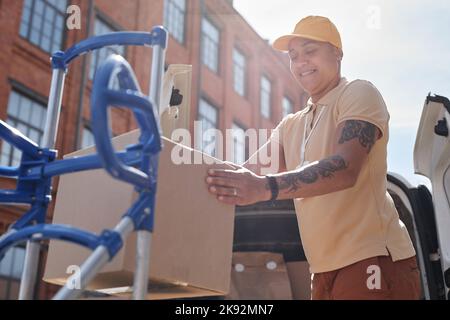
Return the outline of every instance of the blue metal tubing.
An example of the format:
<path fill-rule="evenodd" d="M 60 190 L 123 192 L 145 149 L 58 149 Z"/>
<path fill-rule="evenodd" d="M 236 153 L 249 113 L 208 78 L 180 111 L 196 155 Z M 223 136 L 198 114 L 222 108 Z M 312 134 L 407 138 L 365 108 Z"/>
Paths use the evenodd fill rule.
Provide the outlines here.
<path fill-rule="evenodd" d="M 68 226 L 44 224 L 48 203 L 51 199 L 51 177 L 72 172 L 103 168 L 115 178 L 133 184 L 140 193 L 140 197 L 125 215 L 133 220 L 135 229 L 152 231 L 153 227 L 157 164 L 162 145 L 158 120 L 158 112 L 148 98 L 141 93 L 138 83 L 129 64 L 119 56 L 113 56 L 106 60 L 96 74 L 92 92 L 91 103 L 94 137 L 98 154 L 75 158 L 55 161 L 56 151 L 47 148 L 54 144 L 47 144 L 42 148 L 6 123 L 0 121 L 0 135 L 4 140 L 23 151 L 22 161 L 20 167 L 0 167 L 0 175 L 18 176 L 17 190 L 0 190 L 0 202 L 27 203 L 32 205 L 30 210 L 12 226 L 15 231 L 5 236 L 0 243 L 0 260 L 7 249 L 26 240 L 37 241 L 48 239 L 57 239 L 72 242 L 93 250 L 100 246 L 105 246 L 111 259 L 122 246 L 121 232 L 106 230 L 99 236 L 92 233 Z M 56 52 L 52 58 L 52 67 L 56 73 L 65 73 L 68 64 L 78 56 L 89 51 L 112 45 L 137 45 L 160 46 L 158 53 L 167 46 L 167 32 L 161 27 L 154 27 L 151 34 L 143 32 L 123 32 L 95 37 L 83 41 L 64 52 Z M 114 105 L 132 109 L 141 130 L 138 144 L 128 147 L 126 152 L 116 153 L 111 143 L 111 134 L 107 108 Z M 120 90 L 113 90 L 112 85 L 116 79 Z M 159 60 L 159 70 L 162 70 L 163 60 Z M 38 225 L 26 226 L 37 221 Z M 129 220 L 122 220 L 129 225 Z M 138 165 L 140 170 L 133 167 Z"/>
<path fill-rule="evenodd" d="M 151 33 L 145 32 L 117 32 L 105 35 L 93 37 L 80 42 L 69 49 L 65 52 L 57 52 L 54 56 L 53 62 L 57 64 L 63 64 L 64 68 L 75 58 L 79 55 L 105 46 L 116 45 L 138 45 L 151 46 L 158 45 L 165 48 L 167 44 L 167 32 L 160 25 L 153 28 Z M 109 92 L 109 96 L 108 100 L 125 105 L 133 107 L 138 124 L 143 128 L 140 141 L 145 143 L 147 148 L 150 147 L 150 151 L 156 152 L 161 150 L 159 133 L 159 124 L 156 120 L 155 111 L 145 96 L 135 91 L 133 95 L 114 92 Z M 17 130 L 0 119 L 0 137 L 32 158 L 39 158 L 41 150 L 37 144 L 29 139 Z M 114 167 L 109 171 L 119 173 L 118 178 L 123 178 L 127 181 L 132 183 L 137 182 L 142 188 L 146 175 L 140 171 L 126 166 L 121 165 L 119 160 L 112 154 L 113 149 L 106 146 L 106 150 L 110 153 L 101 155 L 103 166 L 110 164 L 107 156 L 113 156 L 112 163 Z M 117 76 L 122 88 L 140 91 L 138 84 L 127 62 L 123 69 L 123 73 Z M 17 177 L 20 173 L 19 167 L 6 167 L 0 166 L 0 176 Z M 82 168 L 97 168 L 97 165 L 93 163 L 83 163 Z M 64 173 L 71 172 L 64 168 L 60 168 L 55 171 Z M 63 166 L 66 164 L 58 163 L 48 169 L 55 169 L 59 166 Z M 50 172 L 44 176 L 53 176 L 57 174 Z M 11 202 L 21 202 L 18 199 Z M 148 122 L 148 115 L 152 116 Z M 103 133 L 108 131 L 110 129 L 105 129 Z M 91 157 L 88 161 L 94 161 Z M 10 190 L 7 194 L 11 194 Z M 80 171 L 76 169 L 73 171 Z"/>
<path fill-rule="evenodd" d="M 37 205 L 33 205 L 30 209 L 15 222 L 13 224 L 11 227 L 12 230 L 19 230 L 29 225 L 34 221 L 39 221 L 39 223 L 44 223 L 45 221 L 46 209 L 48 208 L 41 206 Z"/>
<path fill-rule="evenodd" d="M 99 245 L 100 241 L 99 237 L 92 233 L 79 229 L 64 225 L 59 225 L 39 224 L 39 225 L 27 227 L 10 234 L 0 242 L 0 260 L 7 249 L 20 243 L 30 239 L 38 241 L 48 239 L 56 239 L 73 242 L 80 245 L 93 250 Z"/>
<path fill-rule="evenodd" d="M 49 239 L 53 239 L 65 241 L 77 244 L 85 247 L 94 250 L 100 245 L 104 245 L 107 249 L 111 260 L 124 244 L 119 233 L 111 230 L 105 230 L 99 235 L 66 225 L 48 224 L 41 224 L 25 227 L 28 221 L 21 221 L 27 216 L 23 216 L 13 227 L 15 231 L 4 238 L 0 243 L 0 262 L 5 252 L 11 247 L 28 240 L 39 241 Z M 140 230 L 145 229 L 151 231 L 153 227 L 153 204 L 154 192 L 143 192 L 139 198 L 127 212 L 124 216 L 130 217 L 133 221 L 135 230 Z M 27 214 L 31 220 L 33 214 L 31 209 Z M 146 213 L 146 208 L 152 209 Z"/>
<path fill-rule="evenodd" d="M 23 175 L 20 179 L 25 180 L 36 180 L 42 178 L 47 178 L 55 176 L 87 170 L 93 170 L 103 168 L 98 154 L 59 160 L 28 169 L 31 170 Z M 142 155 L 142 150 L 130 150 L 118 152 L 116 154 L 119 159 L 130 166 L 135 166 L 141 161 Z"/>
<path fill-rule="evenodd" d="M 23 192 L 24 191 L 8 190 L 0 190 L 0 203 L 7 203 L 28 204 L 32 204 L 35 200 L 32 194 L 28 194 Z"/>
<path fill-rule="evenodd" d="M 28 155 L 35 158 L 39 157 L 41 150 L 37 144 L 24 135 L 19 131 L 2 120 L 0 120 L 0 137 L 4 140 L 22 151 Z M 6 170 L 3 166 L 1 170 Z"/>
<path fill-rule="evenodd" d="M 150 102 L 148 97 L 138 92 L 131 92 L 128 89 L 127 93 L 110 90 L 105 90 L 104 93 L 106 102 L 110 105 L 115 105 L 126 106 L 132 108 L 137 121 L 141 129 L 140 142 L 147 146 L 153 148 L 149 150 L 152 153 L 156 153 L 161 150 L 160 135 L 160 128 L 159 123 L 156 119 L 155 110 L 152 103 Z M 108 114 L 104 105 L 101 104 L 94 109 L 98 110 L 97 116 L 102 118 L 107 117 Z M 101 109 L 103 106 L 105 109 Z"/>
<path fill-rule="evenodd" d="M 120 45 L 152 46 L 158 45 L 165 48 L 167 44 L 166 38 L 167 31 L 161 26 L 155 26 L 150 33 L 148 32 L 116 32 L 109 34 L 92 37 L 82 41 L 70 48 L 65 52 L 58 52 L 53 55 L 52 60 L 53 68 L 65 69 L 70 62 L 77 57 L 90 51 L 102 48 L 107 46 Z"/>
<path fill-rule="evenodd" d="M 154 202 L 156 188 L 152 190 L 140 192 L 139 197 L 127 211 L 124 216 L 128 216 L 133 222 L 135 230 L 146 230 L 151 232 L 153 231 L 154 215 Z"/>
<path fill-rule="evenodd" d="M 91 98 L 91 114 L 94 125 L 93 129 L 96 146 L 103 167 L 114 177 L 132 184 L 139 188 L 149 189 L 151 186 L 150 180 L 147 174 L 135 168 L 125 165 L 116 155 L 110 140 L 111 134 L 107 109 L 111 105 L 118 105 L 128 107 L 132 109 L 141 128 L 140 144 L 142 143 L 146 152 L 158 153 L 161 149 L 160 131 L 153 106 L 147 97 L 138 92 L 139 87 L 129 64 L 121 57 L 117 55 L 113 55 L 108 58 L 97 71 L 94 81 L 94 85 Z M 120 91 L 114 91 L 109 88 L 115 76 L 122 90 Z"/>
<path fill-rule="evenodd" d="M 108 58 L 99 70 L 94 82 L 92 115 L 94 124 L 94 133 L 98 154 L 79 158 L 48 162 L 41 159 L 46 151 L 38 148 L 36 144 L 5 123 L 0 126 L 0 133 L 5 137 L 7 141 L 22 149 L 28 158 L 36 155 L 36 163 L 27 159 L 26 168 L 1 168 L 3 172 L 11 175 L 18 173 L 20 185 L 27 181 L 37 181 L 61 174 L 104 167 L 114 177 L 135 185 L 139 189 L 147 189 L 152 188 L 156 178 L 147 176 L 150 156 L 158 153 L 161 149 L 160 131 L 155 110 L 147 97 L 136 91 L 139 87 L 129 64 L 119 55 Z M 126 152 L 116 154 L 110 140 L 111 136 L 107 109 L 111 103 L 132 108 L 141 128 L 140 145 L 135 145 Z M 30 203 L 34 202 L 32 185 L 14 190 L 0 190 L 0 202 L 19 203 Z M 117 77 L 118 83 L 124 89 L 121 91 L 115 91 L 108 89 L 113 77 Z M 140 163 L 141 170 L 132 167 Z M 157 168 L 153 168 L 153 176 Z"/>
<path fill-rule="evenodd" d="M 96 116 L 102 124 L 107 125 L 107 113 L 106 108 L 110 105 L 116 105 L 127 106 L 133 110 L 143 135 L 150 135 L 159 134 L 159 130 L 156 130 L 157 123 L 152 101 L 151 103 L 148 97 L 142 94 L 140 91 L 139 85 L 130 66 L 126 60 L 118 55 L 110 55 L 97 71 L 93 85 L 91 106 L 92 112 L 96 112 Z M 116 90 L 110 87 L 112 80 L 117 80 L 121 90 Z M 106 133 L 107 129 L 101 132 Z"/>
<path fill-rule="evenodd" d="M 14 177 L 19 175 L 19 167 L 8 167 L 0 166 L 0 176 L 7 177 Z"/>
<path fill-rule="evenodd" d="M 86 156 L 60 160 L 31 167 L 19 178 L 22 181 L 38 180 L 75 172 L 98 169 L 102 168 L 102 165 L 99 156 L 96 154 Z M 35 201 L 33 193 L 28 193 L 23 191 L 13 190 L 0 190 L 0 203 L 10 203 L 31 204 Z M 128 166 L 137 166 L 142 160 L 143 153 L 142 146 L 135 145 L 130 147 L 133 149 L 116 153 L 117 158 Z M 11 170 L 18 170 L 17 168 L 13 168 Z"/>

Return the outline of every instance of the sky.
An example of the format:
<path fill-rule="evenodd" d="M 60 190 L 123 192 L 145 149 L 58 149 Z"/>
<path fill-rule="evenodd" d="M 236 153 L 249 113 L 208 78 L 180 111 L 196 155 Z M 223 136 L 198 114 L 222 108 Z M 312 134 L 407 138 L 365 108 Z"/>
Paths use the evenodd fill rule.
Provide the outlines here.
<path fill-rule="evenodd" d="M 387 105 L 390 116 L 390 140 L 388 146 L 388 170 L 402 175 L 413 185 L 420 183 L 429 185 L 428 179 L 414 174 L 413 161 L 413 151 L 417 130 L 426 96 L 429 92 L 450 97 L 450 2 L 446 0 L 342 0 L 338 1 L 334 0 L 234 0 L 234 7 L 260 35 L 271 43 L 280 35 L 291 33 L 296 23 L 302 18 L 309 15 L 321 15 L 330 18 L 335 24 L 340 32 L 343 44 L 344 56 L 342 67 L 342 75 L 349 79 L 364 79 L 373 83 L 381 93 Z"/>

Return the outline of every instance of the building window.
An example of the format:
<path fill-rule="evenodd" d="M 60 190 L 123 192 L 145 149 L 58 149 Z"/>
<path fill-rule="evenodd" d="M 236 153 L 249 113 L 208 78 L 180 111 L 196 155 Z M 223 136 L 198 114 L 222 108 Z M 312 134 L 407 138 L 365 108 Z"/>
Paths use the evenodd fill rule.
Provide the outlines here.
<path fill-rule="evenodd" d="M 24 0 L 23 10 L 22 14 L 19 34 L 46 52 L 51 53 L 62 49 L 63 35 L 63 31 L 65 27 L 65 20 L 67 4 L 67 0 Z"/>
<path fill-rule="evenodd" d="M 233 84 L 235 92 L 242 96 L 245 96 L 246 72 L 246 60 L 244 55 L 236 49 L 234 49 L 233 52 Z"/>
<path fill-rule="evenodd" d="M 20 282 L 25 256 L 25 248 L 21 247 L 13 247 L 7 251 L 5 255 L 1 261 L 0 259 L 0 300 L 8 300 L 17 299 L 18 297 Z"/>
<path fill-rule="evenodd" d="M 271 104 L 271 83 L 264 75 L 261 79 L 261 90 L 260 95 L 261 103 L 260 101 L 261 112 L 262 116 L 266 118 L 270 118 Z"/>
<path fill-rule="evenodd" d="M 82 134 L 81 149 L 87 148 L 95 145 L 95 142 L 93 133 L 91 129 L 85 126 L 83 129 Z"/>
<path fill-rule="evenodd" d="M 202 20 L 202 61 L 204 65 L 205 65 L 213 71 L 218 73 L 219 57 L 219 42 L 220 34 L 219 29 L 212 24 L 208 19 L 204 18 Z"/>
<path fill-rule="evenodd" d="M 100 63 L 106 59 L 109 55 L 114 54 L 118 54 L 124 56 L 125 54 L 125 48 L 122 46 L 108 46 L 110 47 L 105 47 L 99 50 L 96 50 L 91 53 L 91 60 L 89 74 L 89 78 L 92 80 L 94 77 L 96 69 L 99 67 Z M 94 30 L 94 36 L 102 35 L 110 33 L 117 31 L 117 30 L 111 27 L 99 18 L 97 17 L 95 21 Z"/>
<path fill-rule="evenodd" d="M 234 156 L 234 163 L 242 165 L 245 162 L 246 158 L 245 132 L 245 129 L 234 123 L 232 127 L 233 133 Z"/>
<path fill-rule="evenodd" d="M 167 29 L 174 38 L 180 43 L 184 43 L 185 18 L 186 8 L 186 0 L 166 0 L 164 10 L 164 24 Z"/>
<path fill-rule="evenodd" d="M 291 100 L 289 98 L 285 97 L 284 97 L 282 101 L 283 117 L 283 118 L 289 114 L 293 113 L 293 104 Z"/>
<path fill-rule="evenodd" d="M 8 103 L 7 112 L 7 123 L 18 130 L 39 145 L 42 143 L 43 136 L 46 118 L 46 106 L 23 95 L 15 91 L 11 91 Z M 16 166 L 20 164 L 21 156 L 22 152 L 18 149 L 3 141 L 2 144 L 0 165 L 9 166 Z"/>
<path fill-rule="evenodd" d="M 197 133 L 197 147 L 202 151 L 212 156 L 216 156 L 216 133 L 218 118 L 218 112 L 216 108 L 204 100 L 200 98 L 198 121 L 201 121 L 202 126 L 202 130 Z"/>

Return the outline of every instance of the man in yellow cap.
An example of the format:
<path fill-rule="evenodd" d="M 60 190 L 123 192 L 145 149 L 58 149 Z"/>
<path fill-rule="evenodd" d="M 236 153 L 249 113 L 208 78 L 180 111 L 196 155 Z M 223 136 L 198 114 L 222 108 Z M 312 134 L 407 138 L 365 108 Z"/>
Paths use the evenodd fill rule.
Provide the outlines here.
<path fill-rule="evenodd" d="M 275 129 L 268 143 L 249 159 L 243 167 L 236 166 L 236 170 L 210 170 L 206 179 L 209 190 L 221 202 L 232 204 L 245 205 L 260 201 L 280 199 L 294 199 L 303 246 L 312 274 L 312 299 L 418 299 L 421 293 L 419 273 L 415 256 L 415 251 L 406 228 L 400 220 L 392 199 L 387 192 L 387 151 L 389 114 L 382 97 L 372 83 L 362 80 L 348 81 L 341 76 L 342 44 L 338 30 L 328 18 L 317 16 L 310 16 L 301 20 L 296 26 L 293 33 L 279 38 L 273 44 L 274 48 L 288 53 L 291 61 L 291 72 L 302 87 L 311 97 L 303 110 L 285 117 Z M 261 176 L 261 165 L 252 165 L 252 160 L 272 145 L 279 146 L 279 172 L 273 175 Z"/>

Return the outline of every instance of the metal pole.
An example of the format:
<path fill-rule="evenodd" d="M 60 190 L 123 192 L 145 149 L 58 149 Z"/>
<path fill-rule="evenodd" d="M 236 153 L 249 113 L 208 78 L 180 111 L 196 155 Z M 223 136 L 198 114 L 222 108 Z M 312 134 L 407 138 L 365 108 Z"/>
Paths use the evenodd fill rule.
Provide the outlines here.
<path fill-rule="evenodd" d="M 60 69 L 54 69 L 53 72 L 47 112 L 46 122 L 43 139 L 43 148 L 54 148 L 55 144 L 58 127 L 59 120 L 64 86 L 65 75 L 65 71 Z"/>
<path fill-rule="evenodd" d="M 80 272 L 72 275 L 66 282 L 65 286 L 59 290 L 57 294 L 54 296 L 53 300 L 69 300 L 78 298 L 88 284 L 110 259 L 108 249 L 102 245 L 95 249 L 93 253 L 89 257 L 80 268 Z M 128 217 L 124 217 L 114 230 L 121 235 L 122 239 L 126 239 L 129 234 L 134 230 L 133 221 Z M 74 287 L 74 284 L 80 284 L 80 287 Z"/>
<path fill-rule="evenodd" d="M 109 254 L 107 248 L 104 246 L 98 246 L 94 251 L 89 257 L 83 264 L 80 269 L 80 272 L 73 275 L 68 279 L 64 287 L 58 291 L 58 293 L 54 296 L 53 300 L 72 300 L 78 298 L 89 281 L 91 281 L 95 276 L 108 261 L 109 259 Z M 80 287 L 75 286 L 78 282 Z"/>
<path fill-rule="evenodd" d="M 54 148 L 58 126 L 63 93 L 65 76 L 65 70 L 55 69 L 53 71 L 50 91 L 47 112 L 46 122 L 43 139 L 43 148 Z M 20 286 L 19 295 L 19 300 L 28 300 L 32 299 L 34 295 L 34 291 L 38 269 L 40 249 L 40 243 L 29 240 L 26 246 L 26 251 Z"/>
<path fill-rule="evenodd" d="M 151 74 L 149 95 L 151 100 L 155 105 L 156 109 L 159 112 L 156 114 L 160 114 L 161 109 L 164 107 L 160 105 L 161 97 L 161 92 L 164 72 L 165 58 L 165 49 L 158 45 L 154 47 L 153 53 Z"/>
<path fill-rule="evenodd" d="M 149 264 L 150 258 L 151 240 L 152 236 L 151 232 L 145 230 L 141 230 L 137 232 L 137 240 L 136 263 L 136 270 L 134 275 L 133 296 L 133 300 L 143 300 L 146 298 L 148 289 L 148 284 Z"/>
<path fill-rule="evenodd" d="M 148 287 L 148 282 L 149 264 L 151 245 L 151 232 L 144 230 L 139 230 L 137 234 L 136 265 L 136 269 L 134 277 L 133 296 L 133 300 L 142 300 L 146 298 Z M 149 94 L 150 98 L 153 103 L 158 115 L 159 115 L 163 108 L 160 104 L 165 62 L 165 49 L 159 45 L 154 47 L 152 61 Z"/>
<path fill-rule="evenodd" d="M 20 288 L 19 293 L 19 300 L 29 300 L 33 299 L 38 269 L 40 249 L 40 243 L 29 240 L 26 246 L 26 251 L 23 270 L 22 272 Z"/>

